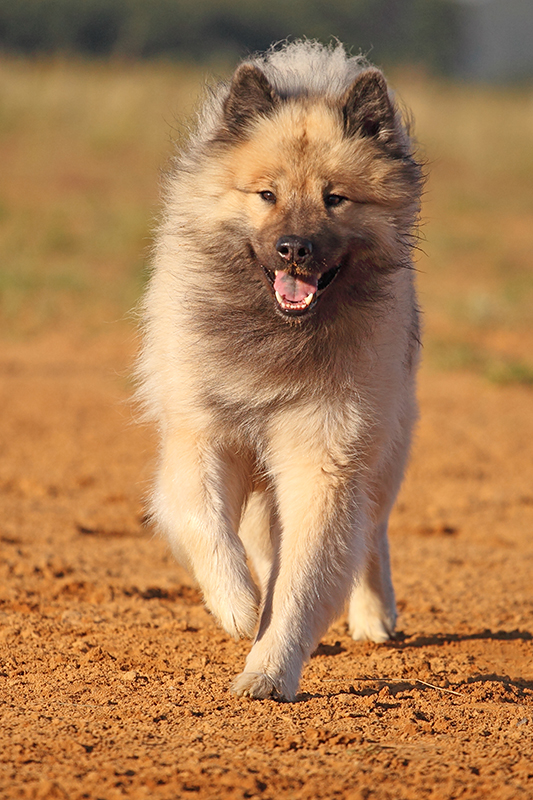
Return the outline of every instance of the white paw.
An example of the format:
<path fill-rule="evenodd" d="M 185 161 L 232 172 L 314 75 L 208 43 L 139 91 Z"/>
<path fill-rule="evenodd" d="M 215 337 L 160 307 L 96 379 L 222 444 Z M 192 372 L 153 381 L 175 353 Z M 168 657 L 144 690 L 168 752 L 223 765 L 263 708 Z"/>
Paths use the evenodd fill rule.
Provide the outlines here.
<path fill-rule="evenodd" d="M 273 634 L 267 636 L 256 642 L 248 655 L 243 672 L 236 677 L 232 685 L 232 692 L 238 695 L 259 699 L 270 697 L 290 701 L 294 700 L 298 689 L 299 681 L 304 659 L 301 648 L 297 645 L 288 646 L 286 641 L 278 642 Z"/>
<path fill-rule="evenodd" d="M 279 700 L 282 696 L 275 683 L 274 679 L 265 673 L 243 672 L 234 679 L 231 687 L 231 691 L 238 696 L 246 696 L 255 699 L 263 699 L 273 697 Z"/>
<path fill-rule="evenodd" d="M 387 602 L 365 585 L 359 585 L 353 592 L 350 603 L 348 620 L 350 633 L 353 639 L 359 641 L 371 641 L 377 643 L 381 643 L 390 639 L 394 631 L 396 620 L 396 609 L 392 592 Z"/>
<path fill-rule="evenodd" d="M 258 599 L 255 587 L 245 586 L 238 591 L 236 586 L 230 593 L 229 591 L 222 597 L 211 594 L 204 597 L 207 606 L 227 633 L 236 639 L 243 637 L 249 638 L 253 637 L 258 617 Z"/>
<path fill-rule="evenodd" d="M 394 625 L 378 617 L 368 618 L 364 619 L 358 619 L 354 624 L 350 624 L 349 628 L 351 637 L 357 641 L 369 641 L 377 643 L 381 643 L 390 639 L 393 633 Z"/>

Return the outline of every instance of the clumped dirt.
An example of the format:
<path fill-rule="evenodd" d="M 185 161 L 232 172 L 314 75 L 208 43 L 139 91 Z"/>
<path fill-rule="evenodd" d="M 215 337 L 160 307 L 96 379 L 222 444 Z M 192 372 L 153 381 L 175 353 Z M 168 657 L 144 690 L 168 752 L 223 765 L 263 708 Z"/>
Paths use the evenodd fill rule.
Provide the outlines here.
<path fill-rule="evenodd" d="M 2 499 L 0 613 L 0 797 L 42 800 L 220 798 L 386 800 L 474 798 L 511 800 L 533 798 L 533 603 L 532 599 L 533 441 L 532 391 L 526 387 L 496 386 L 466 373 L 421 372 L 420 391 L 422 415 L 410 470 L 392 522 L 391 546 L 400 617 L 397 640 L 383 646 L 352 642 L 341 618 L 326 636 L 305 671 L 298 700 L 294 704 L 234 698 L 228 691 L 230 680 L 240 670 L 249 644 L 231 640 L 204 610 L 196 587 L 174 562 L 164 542 L 144 524 L 143 497 L 148 489 L 155 449 L 153 433 L 134 424 L 129 403 L 128 367 L 135 347 L 130 330 L 118 329 L 85 343 L 60 336 L 2 345 L 0 360 L 0 495 Z"/>

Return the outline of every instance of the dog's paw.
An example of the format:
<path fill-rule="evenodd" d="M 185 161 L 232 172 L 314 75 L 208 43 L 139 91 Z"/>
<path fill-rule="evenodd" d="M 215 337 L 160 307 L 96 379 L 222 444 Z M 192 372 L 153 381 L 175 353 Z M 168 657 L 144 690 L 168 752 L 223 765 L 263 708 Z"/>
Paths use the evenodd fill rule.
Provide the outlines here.
<path fill-rule="evenodd" d="M 396 610 L 393 596 L 386 601 L 376 593 L 369 590 L 365 586 L 360 586 L 353 592 L 350 604 L 348 620 L 350 634 L 355 641 L 368 641 L 379 643 L 389 640 L 393 634 L 396 621 Z"/>
<path fill-rule="evenodd" d="M 350 624 L 349 628 L 350 634 L 355 641 L 370 641 L 376 643 L 382 643 L 390 639 L 393 633 L 394 627 L 379 617 L 367 618 L 365 619 L 358 619 L 354 624 Z"/>
<path fill-rule="evenodd" d="M 284 698 L 276 685 L 275 680 L 265 673 L 243 672 L 235 678 L 231 687 L 231 691 L 238 696 L 244 696 L 256 699 L 265 699 L 271 697 L 277 699 L 293 699 L 291 698 Z"/>
<path fill-rule="evenodd" d="M 253 637 L 258 617 L 258 606 L 256 596 L 250 592 L 246 593 L 241 592 L 232 596 L 226 596 L 222 601 L 214 603 L 212 597 L 206 599 L 206 603 L 218 621 L 227 633 L 236 639 Z"/>
<path fill-rule="evenodd" d="M 226 575 L 224 581 L 220 579 L 209 584 L 204 580 L 203 587 L 204 600 L 207 607 L 227 633 L 235 639 L 253 637 L 258 618 L 259 592 L 249 575 L 236 573 Z"/>

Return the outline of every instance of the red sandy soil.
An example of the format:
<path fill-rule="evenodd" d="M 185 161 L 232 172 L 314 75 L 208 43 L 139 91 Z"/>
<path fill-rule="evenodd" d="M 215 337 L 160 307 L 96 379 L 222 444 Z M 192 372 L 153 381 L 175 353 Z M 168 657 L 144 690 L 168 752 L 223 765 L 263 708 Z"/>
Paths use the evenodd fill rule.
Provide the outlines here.
<path fill-rule="evenodd" d="M 400 614 L 398 638 L 387 646 L 351 642 L 343 617 L 332 627 L 305 670 L 296 704 L 235 698 L 228 690 L 231 678 L 240 671 L 250 643 L 232 641 L 204 610 L 198 591 L 169 554 L 165 542 L 143 524 L 143 498 L 148 490 L 155 450 L 153 432 L 134 424 L 127 376 L 135 345 L 130 331 L 119 329 L 101 338 L 80 344 L 64 336 L 3 344 L 0 354 L 0 541 L 2 549 L 0 595 L 0 797 L 69 800 L 212 798 L 386 800 L 474 798 L 511 800 L 533 798 L 533 544 L 531 535 L 533 519 L 533 392 L 526 387 L 496 386 L 471 374 L 422 371 L 420 389 L 422 415 L 409 473 L 391 524 L 392 560 Z"/>

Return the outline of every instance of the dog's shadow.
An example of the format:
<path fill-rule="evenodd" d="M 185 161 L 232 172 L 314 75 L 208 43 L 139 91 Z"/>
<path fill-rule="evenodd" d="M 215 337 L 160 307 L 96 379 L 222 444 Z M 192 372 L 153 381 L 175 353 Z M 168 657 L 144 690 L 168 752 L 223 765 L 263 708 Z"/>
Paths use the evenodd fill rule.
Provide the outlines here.
<path fill-rule="evenodd" d="M 507 675 L 500 675 L 496 673 L 487 673 L 485 674 L 479 674 L 468 677 L 465 683 L 468 684 L 482 683 L 486 682 L 497 683 L 506 688 L 511 687 L 517 690 L 519 696 L 523 696 L 524 690 L 533 691 L 533 681 L 520 678 L 511 678 Z"/>
<path fill-rule="evenodd" d="M 333 645 L 322 643 L 319 644 L 312 654 L 310 658 L 314 658 L 318 656 L 336 656 L 342 653 L 347 652 L 347 648 L 343 646 L 340 641 L 336 641 Z"/>
<path fill-rule="evenodd" d="M 426 636 L 418 636 L 411 638 L 399 630 L 390 641 L 385 643 L 386 646 L 398 649 L 418 648 L 426 646 L 443 646 L 453 642 L 461 642 L 479 640 L 508 641 L 518 640 L 527 641 L 533 640 L 533 634 L 528 631 L 522 631 L 517 629 L 510 631 L 506 631 L 500 630 L 495 632 L 488 629 L 482 631 L 469 634 L 443 633 Z"/>
<path fill-rule="evenodd" d="M 486 630 L 469 634 L 443 633 L 425 636 L 408 637 L 403 631 L 398 631 L 391 640 L 378 647 L 398 649 L 421 648 L 430 646 L 441 647 L 454 642 L 481 641 L 522 641 L 527 642 L 533 640 L 533 634 L 526 630 L 498 631 Z M 375 683 L 379 683 L 379 688 L 372 686 L 366 686 L 356 689 L 352 684 L 347 688 L 320 693 L 299 693 L 295 702 L 305 702 L 315 698 L 352 694 L 361 697 L 376 694 L 386 686 L 393 698 L 399 693 L 413 690 L 424 691 L 439 688 L 414 680 L 399 681 L 375 678 Z M 514 689 L 517 696 L 522 697 L 526 691 L 533 691 L 533 681 L 520 678 L 511 678 L 507 675 L 492 673 L 482 674 L 480 673 L 466 678 L 465 685 L 488 682 L 497 684 L 506 689 Z M 311 656 L 335 657 L 348 651 L 348 647 L 343 646 L 339 640 L 332 645 L 321 643 Z M 355 684 L 358 679 L 352 679 Z M 345 682 L 339 678 L 340 683 Z"/>
<path fill-rule="evenodd" d="M 314 699 L 327 697 L 331 698 L 343 695 L 352 695 L 359 698 L 377 697 L 382 689 L 386 687 L 393 702 L 376 702 L 375 705 L 386 709 L 399 707 L 402 700 L 406 698 L 405 692 L 432 692 L 441 688 L 437 685 L 417 680 L 392 680 L 374 678 L 368 680 L 370 684 L 356 688 L 351 684 L 345 688 L 322 692 L 308 693 L 310 692 L 299 693 L 295 699 L 296 703 L 305 702 Z M 515 678 L 494 673 L 480 674 L 470 676 L 460 685 L 451 690 L 445 689 L 443 691 L 451 691 L 451 694 L 457 696 L 457 701 L 461 702 L 460 698 L 463 693 L 466 699 L 470 699 L 470 693 L 461 691 L 461 687 L 467 687 L 477 684 L 496 684 L 508 693 L 508 697 L 499 697 L 500 701 L 513 703 L 525 697 L 530 697 L 529 693 L 533 690 L 533 681 L 524 679 L 519 677 Z M 359 714 L 350 716 L 367 716 L 368 711 Z M 403 695 L 399 702 L 395 701 L 398 694 Z M 339 678 L 339 683 L 348 683 L 349 679 L 345 681 Z M 356 677 L 353 681 L 356 685 L 359 681 Z"/>

